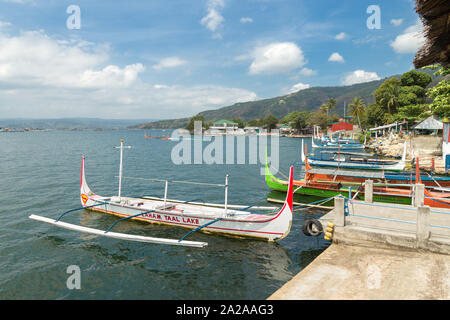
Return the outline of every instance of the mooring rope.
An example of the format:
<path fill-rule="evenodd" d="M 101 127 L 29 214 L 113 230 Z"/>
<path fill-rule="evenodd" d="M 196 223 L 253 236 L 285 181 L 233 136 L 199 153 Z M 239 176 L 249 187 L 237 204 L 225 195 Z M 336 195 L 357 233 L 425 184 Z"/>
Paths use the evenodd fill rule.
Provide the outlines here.
<path fill-rule="evenodd" d="M 293 211 L 295 211 L 299 209 L 303 209 L 303 208 L 308 206 L 322 204 L 327 202 L 335 198 L 333 197 L 335 196 L 324 199 L 321 199 L 317 201 L 312 202 L 307 204 L 303 204 L 298 206 L 294 206 Z"/>

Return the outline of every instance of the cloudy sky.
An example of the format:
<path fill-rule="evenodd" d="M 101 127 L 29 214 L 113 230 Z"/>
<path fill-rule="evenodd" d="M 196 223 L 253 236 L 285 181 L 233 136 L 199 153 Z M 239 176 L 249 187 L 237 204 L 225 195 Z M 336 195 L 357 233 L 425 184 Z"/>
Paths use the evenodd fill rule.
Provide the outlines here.
<path fill-rule="evenodd" d="M 49 0 L 0 0 L 0 118 L 18 118 L 97 117 L 115 119 L 165 119 L 191 116 L 201 111 L 217 108 L 235 103 L 278 96 L 316 86 L 331 86 L 348 85 L 379 79 L 410 70 L 415 52 L 423 43 L 422 26 L 414 9 L 414 1 L 406 0 L 378 1 L 379 15 L 372 1 L 358 0 L 173 0 L 79 1 Z"/>

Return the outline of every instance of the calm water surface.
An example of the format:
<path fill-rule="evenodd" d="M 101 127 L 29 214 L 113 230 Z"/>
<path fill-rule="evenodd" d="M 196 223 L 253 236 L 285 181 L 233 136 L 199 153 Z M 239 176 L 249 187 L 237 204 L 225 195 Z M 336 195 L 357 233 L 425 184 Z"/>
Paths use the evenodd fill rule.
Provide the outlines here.
<path fill-rule="evenodd" d="M 241 240 L 196 232 L 188 240 L 209 242 L 204 249 L 167 246 L 123 241 L 89 235 L 58 228 L 29 219 L 30 213 L 55 218 L 65 211 L 79 207 L 80 157 L 85 154 L 87 180 L 92 190 L 98 194 L 108 196 L 117 194 L 119 153 L 113 146 L 119 145 L 121 137 L 132 149 L 124 151 L 124 175 L 133 177 L 164 178 L 215 183 L 224 183 L 225 173 L 230 175 L 229 203 L 269 205 L 266 201 L 269 190 L 261 173 L 262 164 L 220 165 L 174 165 L 171 160 L 171 150 L 179 142 L 144 138 L 144 132 L 139 130 L 117 131 L 65 131 L 0 133 L 0 197 L 2 204 L 0 211 L 0 299 L 265 299 L 306 266 L 330 244 L 325 239 L 304 236 L 301 229 L 305 213 L 317 218 L 325 212 L 313 210 L 295 214 L 291 231 L 287 238 L 275 243 L 252 240 Z M 188 233 L 187 229 L 136 222 L 125 222 L 115 227 L 114 231 L 177 239 Z M 169 198 L 188 200 L 200 198 L 209 202 L 224 202 L 224 189 L 186 185 L 169 185 Z M 302 176 L 299 165 L 301 139 L 282 138 L 280 140 L 280 171 L 286 174 L 289 165 L 296 163 L 296 178 Z M 103 229 L 111 225 L 118 218 L 109 215 L 81 210 L 68 214 L 63 221 Z M 163 184 L 124 179 L 121 193 L 128 196 L 163 195 Z M 71 265 L 78 265 L 81 271 L 81 290 L 68 290 L 66 283 L 69 276 L 66 269 Z M 164 131 L 153 130 L 148 135 L 167 135 Z"/>

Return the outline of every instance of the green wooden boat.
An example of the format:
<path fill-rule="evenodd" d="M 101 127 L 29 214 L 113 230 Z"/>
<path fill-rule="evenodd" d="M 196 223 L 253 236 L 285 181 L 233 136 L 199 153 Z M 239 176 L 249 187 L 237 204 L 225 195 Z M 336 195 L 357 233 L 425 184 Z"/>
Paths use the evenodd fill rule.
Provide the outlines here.
<path fill-rule="evenodd" d="M 341 195 L 341 196 L 354 198 L 356 200 L 364 200 L 364 190 L 361 184 L 343 184 L 335 181 L 321 182 L 317 182 L 302 180 L 294 180 L 294 202 L 309 203 Z M 389 193 L 389 188 L 379 187 L 374 187 L 373 194 L 373 201 L 376 202 L 392 203 L 397 204 L 411 204 L 412 197 L 407 195 Z M 265 177 L 267 186 L 276 191 L 281 192 L 287 192 L 288 182 L 280 179 L 279 179 L 273 175 L 266 160 L 265 173 Z M 324 205 L 332 206 L 334 202 L 331 200 Z"/>

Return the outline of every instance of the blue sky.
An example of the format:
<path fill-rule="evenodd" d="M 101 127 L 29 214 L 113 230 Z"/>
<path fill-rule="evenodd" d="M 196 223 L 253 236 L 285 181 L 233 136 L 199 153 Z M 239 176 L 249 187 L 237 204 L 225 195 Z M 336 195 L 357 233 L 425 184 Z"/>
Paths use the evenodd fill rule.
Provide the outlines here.
<path fill-rule="evenodd" d="M 201 111 L 217 108 L 239 102 L 278 96 L 315 86 L 339 86 L 379 79 L 411 70 L 415 52 L 423 41 L 422 26 L 414 9 L 414 1 L 408 0 L 379 1 L 349 0 L 336 1 L 320 0 L 218 0 L 122 1 L 0 0 L 0 111 L 4 118 L 23 117 L 39 118 L 84 117 L 162 119 L 191 116 Z M 66 21 L 74 14 L 65 12 L 70 5 L 77 5 L 80 11 L 80 29 L 68 29 Z M 380 28 L 368 29 L 367 22 L 374 12 L 366 13 L 370 5 L 378 6 L 380 14 Z"/>

